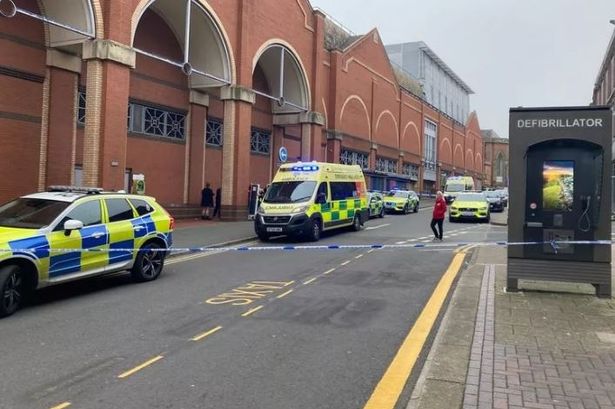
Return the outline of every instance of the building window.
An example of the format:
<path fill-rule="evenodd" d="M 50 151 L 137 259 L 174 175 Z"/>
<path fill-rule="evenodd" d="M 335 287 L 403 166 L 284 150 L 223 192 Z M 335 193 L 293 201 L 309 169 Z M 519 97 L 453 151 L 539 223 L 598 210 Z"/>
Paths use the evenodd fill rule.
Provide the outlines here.
<path fill-rule="evenodd" d="M 369 169 L 369 157 L 366 153 L 357 152 L 345 149 L 342 149 L 340 155 L 340 163 L 348 165 L 359 165 L 363 169 Z"/>
<path fill-rule="evenodd" d="M 206 144 L 210 145 L 219 146 L 223 146 L 223 123 L 221 120 L 213 118 L 208 118 L 206 125 Z"/>
<path fill-rule="evenodd" d="M 270 152 L 270 147 L 271 131 L 252 127 L 251 133 L 250 148 L 252 153 L 269 154 Z"/>
<path fill-rule="evenodd" d="M 162 108 L 156 108 L 135 103 L 130 103 L 128 113 L 128 129 L 130 132 L 170 138 L 180 140 L 185 140 L 185 125 L 186 115 L 182 113 Z"/>
<path fill-rule="evenodd" d="M 410 178 L 414 180 L 418 180 L 419 174 L 419 166 L 411 163 L 403 163 L 402 170 L 402 174 L 409 176 Z"/>
<path fill-rule="evenodd" d="M 86 113 L 86 95 L 85 91 L 80 90 L 78 93 L 77 119 L 77 124 L 81 125 L 85 125 Z"/>
<path fill-rule="evenodd" d="M 431 170 L 436 170 L 437 153 L 436 149 L 437 133 L 437 126 L 435 123 L 425 120 L 424 143 L 424 156 L 425 168 Z"/>
<path fill-rule="evenodd" d="M 379 157 L 377 157 L 376 164 L 376 171 L 378 171 L 390 173 L 397 173 L 397 161 L 385 158 Z"/>

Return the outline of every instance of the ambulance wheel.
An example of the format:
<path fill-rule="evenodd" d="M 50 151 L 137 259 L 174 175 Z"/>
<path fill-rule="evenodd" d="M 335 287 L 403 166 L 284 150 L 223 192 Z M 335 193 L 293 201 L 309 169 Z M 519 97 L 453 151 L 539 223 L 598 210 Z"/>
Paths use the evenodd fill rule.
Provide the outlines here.
<path fill-rule="evenodd" d="M 25 289 L 24 277 L 19 266 L 13 265 L 3 267 L 0 271 L 0 317 L 5 317 L 13 314 L 21 305 L 25 293 Z"/>
<path fill-rule="evenodd" d="M 266 242 L 270 240 L 270 238 L 268 234 L 259 232 L 257 235 L 260 241 Z"/>
<path fill-rule="evenodd" d="M 135 263 L 131 271 L 131 275 L 134 281 L 141 282 L 153 281 L 159 277 L 162 271 L 164 265 L 165 253 L 160 245 L 154 242 L 150 242 L 141 247 L 135 261 Z"/>
<path fill-rule="evenodd" d="M 352 227 L 353 231 L 360 231 L 361 229 L 361 221 L 359 215 L 355 215 Z"/>
<path fill-rule="evenodd" d="M 320 220 L 318 219 L 312 219 L 310 222 L 309 231 L 308 229 L 307 238 L 311 241 L 315 241 L 313 242 L 319 241 L 322 231 L 322 225 Z"/>

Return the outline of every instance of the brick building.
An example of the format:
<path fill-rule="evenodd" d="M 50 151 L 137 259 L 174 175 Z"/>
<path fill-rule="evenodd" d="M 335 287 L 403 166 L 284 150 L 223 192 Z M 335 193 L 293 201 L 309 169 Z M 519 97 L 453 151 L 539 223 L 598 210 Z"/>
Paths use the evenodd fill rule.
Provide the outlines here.
<path fill-rule="evenodd" d="M 249 183 L 268 184 L 278 166 L 277 151 L 284 145 L 292 158 L 363 164 L 372 187 L 406 186 L 431 191 L 439 187 L 442 174 L 467 174 L 482 179 L 483 147 L 477 115 L 472 113 L 463 125 L 423 101 L 390 63 L 376 29 L 362 36 L 347 36 L 321 12 L 313 9 L 307 0 L 17 0 L 2 2 L 0 8 L 0 136 L 1 140 L 0 201 L 54 184 L 81 184 L 113 190 L 128 189 L 132 174 L 145 174 L 147 192 L 167 206 L 197 205 L 204 182 L 223 187 L 223 214 L 230 219 L 245 214 Z M 44 23 L 37 15 L 63 25 Z"/>
<path fill-rule="evenodd" d="M 595 105 L 615 105 L 615 29 L 610 41 L 597 75 L 594 86 L 592 104 Z"/>
<path fill-rule="evenodd" d="M 484 147 L 484 174 L 485 176 L 484 183 L 486 187 L 504 187 L 508 186 L 509 152 L 509 142 L 508 138 L 502 138 L 494 130 L 481 130 Z"/>

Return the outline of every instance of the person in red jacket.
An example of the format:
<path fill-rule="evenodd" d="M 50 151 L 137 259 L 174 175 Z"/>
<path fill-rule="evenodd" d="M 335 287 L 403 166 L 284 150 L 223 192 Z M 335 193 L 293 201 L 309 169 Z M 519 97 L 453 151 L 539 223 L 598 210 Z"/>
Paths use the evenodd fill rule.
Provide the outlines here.
<path fill-rule="evenodd" d="M 436 200 L 433 211 L 433 215 L 431 223 L 431 228 L 435 236 L 434 241 L 443 241 L 443 223 L 447 209 L 446 201 L 443 197 L 442 192 L 438 191 L 436 195 Z M 436 225 L 438 226 L 438 230 L 436 230 Z"/>

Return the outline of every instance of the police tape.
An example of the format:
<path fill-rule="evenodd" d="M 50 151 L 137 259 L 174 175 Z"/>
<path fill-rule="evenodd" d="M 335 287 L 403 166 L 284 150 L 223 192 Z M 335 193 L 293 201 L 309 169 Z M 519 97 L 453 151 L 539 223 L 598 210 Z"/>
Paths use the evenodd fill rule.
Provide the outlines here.
<path fill-rule="evenodd" d="M 87 248 L 53 249 L 44 247 L 38 248 L 18 248 L 0 249 L 0 253 L 7 252 L 18 254 L 30 254 L 39 257 L 43 254 L 52 253 L 122 253 L 147 252 L 160 252 L 172 254 L 204 253 L 239 252 L 306 251 L 351 250 L 409 249 L 456 248 L 467 246 L 482 247 L 542 246 L 550 246 L 555 253 L 571 245 L 614 245 L 614 241 L 606 240 L 580 241 L 539 241 L 517 242 L 500 241 L 484 242 L 443 242 L 396 244 L 343 244 L 321 245 L 290 245 L 268 246 L 240 246 L 218 247 L 187 247 L 153 248 L 149 247 L 135 248 Z"/>

